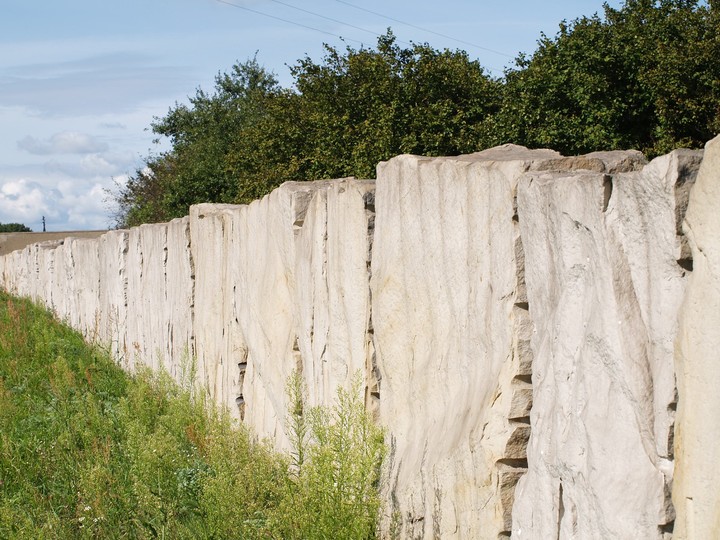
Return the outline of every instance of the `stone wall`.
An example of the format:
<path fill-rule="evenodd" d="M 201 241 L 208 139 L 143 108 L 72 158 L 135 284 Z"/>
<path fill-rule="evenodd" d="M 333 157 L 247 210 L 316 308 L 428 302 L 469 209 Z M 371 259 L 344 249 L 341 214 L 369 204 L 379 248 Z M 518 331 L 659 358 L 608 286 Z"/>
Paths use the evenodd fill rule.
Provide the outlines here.
<path fill-rule="evenodd" d="M 507 145 L 471 155 L 448 158 L 397 157 L 379 165 L 376 182 L 351 179 L 287 184 L 248 206 L 198 204 L 181 220 L 108 233 L 96 239 L 73 239 L 29 246 L 0 258 L 0 285 L 10 292 L 32 297 L 111 352 L 130 371 L 142 364 L 165 369 L 181 383 L 193 379 L 258 434 L 287 449 L 285 384 L 293 370 L 302 372 L 312 404 L 331 404 L 338 386 L 347 386 L 358 370 L 365 378 L 365 403 L 385 428 L 389 452 L 383 474 L 383 532 L 403 538 L 670 538 L 674 526 L 673 474 L 678 517 L 677 538 L 712 538 L 719 527 L 716 490 L 707 488 L 719 431 L 709 419 L 718 411 L 711 374 L 720 350 L 717 318 L 719 211 L 720 143 L 716 138 L 706 152 L 679 150 L 648 163 L 638 152 L 611 152 L 568 158 L 554 152 Z M 699 187 L 690 193 L 702 162 Z M 690 199 L 691 207 L 685 230 L 682 223 Z M 675 360 L 680 365 L 676 391 Z"/>

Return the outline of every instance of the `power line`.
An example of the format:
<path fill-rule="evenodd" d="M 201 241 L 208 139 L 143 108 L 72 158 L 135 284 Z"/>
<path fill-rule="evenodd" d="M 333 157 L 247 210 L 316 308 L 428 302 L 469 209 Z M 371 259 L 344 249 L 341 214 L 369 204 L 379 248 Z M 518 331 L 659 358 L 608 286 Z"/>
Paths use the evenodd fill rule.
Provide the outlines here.
<path fill-rule="evenodd" d="M 216 0 L 217 2 L 246 11 L 314 31 L 324 34 L 332 36 L 344 41 L 352 41 L 364 45 L 362 41 L 350 38 L 345 38 L 340 35 L 300 23 L 263 12 L 233 3 L 226 0 Z M 269 0 L 275 3 L 318 17 L 352 28 L 373 34 L 377 37 L 381 35 L 372 31 L 335 19 L 277 0 Z M 390 20 L 444 37 L 463 43 L 463 41 L 412 25 L 354 5 L 340 0 L 336 1 Z M 489 70 L 503 73 L 500 69 L 488 66 L 484 66 Z M 412 44 L 404 41 L 396 40 L 400 43 L 410 46 Z M 477 46 L 476 47 L 499 54 L 504 54 Z"/>
<path fill-rule="evenodd" d="M 373 31 L 336 19 L 317 13 L 283 2 L 279 0 L 270 0 L 270 1 L 314 16 L 340 24 L 344 26 L 356 29 L 373 35 L 376 37 L 381 37 L 381 35 Z M 411 45 L 410 43 L 399 40 L 396 40 L 400 43 L 407 45 Z"/>
<path fill-rule="evenodd" d="M 390 17 L 382 14 L 342 0 L 334 0 L 337 2 L 351 7 L 380 17 L 395 22 L 448 39 L 486 51 L 509 58 L 514 58 L 510 55 L 502 52 L 469 42 L 462 40 L 425 28 Z"/>
<path fill-rule="evenodd" d="M 215 0 L 218 2 L 223 4 L 250 12 L 270 18 L 290 24 L 301 27 L 338 38 L 342 40 L 353 41 L 362 45 L 364 45 L 362 41 L 349 38 L 343 38 L 342 36 L 300 23 L 258 11 L 247 7 L 235 4 L 225 0 Z"/>

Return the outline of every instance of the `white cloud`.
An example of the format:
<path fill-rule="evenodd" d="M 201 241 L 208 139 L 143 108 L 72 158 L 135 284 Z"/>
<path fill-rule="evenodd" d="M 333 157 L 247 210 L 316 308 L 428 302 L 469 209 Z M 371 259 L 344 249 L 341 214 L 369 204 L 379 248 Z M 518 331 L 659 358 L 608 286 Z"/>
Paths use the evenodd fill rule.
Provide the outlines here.
<path fill-rule="evenodd" d="M 40 181 L 24 177 L 3 182 L 0 186 L 0 223 L 16 222 L 22 223 L 37 231 L 41 230 L 41 220 L 45 215 L 48 231 L 100 229 L 105 229 L 109 226 L 111 209 L 108 200 L 107 189 L 113 187 L 112 179 L 70 180 Z"/>
<path fill-rule="evenodd" d="M 119 129 L 123 130 L 127 129 L 127 125 L 121 122 L 103 122 L 98 125 L 102 128 L 109 129 Z"/>
<path fill-rule="evenodd" d="M 195 69 L 186 66 L 164 65 L 152 56 L 130 52 L 116 52 L 88 57 L 48 63 L 31 63 L 6 67 L 0 73 L 0 101 L 6 107 L 19 106 L 44 116 L 70 117 L 91 114 L 97 115 L 133 111 L 143 104 L 162 98 L 169 106 L 174 99 L 192 92 L 197 83 L 197 74 Z"/>
<path fill-rule="evenodd" d="M 67 219 L 68 227 L 73 230 L 96 229 L 104 229 L 108 227 L 108 216 L 106 186 L 96 183 L 91 186 L 89 190 L 82 193 L 71 193 L 64 197 L 64 201 L 68 209 Z"/>
<path fill-rule="evenodd" d="M 0 216 L 2 216 L 2 222 L 14 222 L 27 224 L 33 224 L 40 220 L 42 215 L 50 215 L 52 207 L 51 200 L 57 196 L 57 192 L 48 191 L 39 184 L 25 179 L 7 182 L 0 186 Z"/>
<path fill-rule="evenodd" d="M 47 139 L 41 140 L 31 136 L 27 136 L 17 142 L 17 147 L 35 155 L 68 154 L 90 154 L 104 151 L 108 149 L 108 144 L 88 134 L 70 131 L 64 131 L 53 135 Z"/>
<path fill-rule="evenodd" d="M 98 154 L 91 154 L 83 157 L 80 162 L 81 167 L 88 175 L 95 175 L 110 176 L 118 171 L 117 170 L 116 166 L 104 157 Z"/>
<path fill-rule="evenodd" d="M 47 173 L 61 173 L 76 180 L 79 179 L 96 179 L 99 177 L 110 177 L 126 173 L 134 169 L 137 163 L 137 159 L 131 153 L 116 153 L 109 152 L 102 154 L 88 154 L 79 159 L 64 160 L 52 159 L 44 164 L 44 168 Z"/>

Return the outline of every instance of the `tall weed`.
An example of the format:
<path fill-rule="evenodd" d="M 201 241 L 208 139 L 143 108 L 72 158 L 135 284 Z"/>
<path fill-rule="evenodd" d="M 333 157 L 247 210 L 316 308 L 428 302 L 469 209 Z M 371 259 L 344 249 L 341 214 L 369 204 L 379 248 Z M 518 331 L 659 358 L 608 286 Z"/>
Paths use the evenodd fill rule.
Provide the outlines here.
<path fill-rule="evenodd" d="M 362 376 L 357 373 L 349 390 L 338 388 L 337 401 L 333 407 L 307 407 L 301 378 L 295 374 L 290 380 L 288 394 L 291 409 L 289 419 L 295 469 L 295 474 L 290 489 L 290 496 L 283 500 L 277 515 L 277 524 L 282 538 L 307 540 L 344 538 L 349 539 L 375 538 L 380 503 L 378 488 L 381 461 L 384 456 L 383 432 L 372 421 L 365 409 L 362 397 Z"/>

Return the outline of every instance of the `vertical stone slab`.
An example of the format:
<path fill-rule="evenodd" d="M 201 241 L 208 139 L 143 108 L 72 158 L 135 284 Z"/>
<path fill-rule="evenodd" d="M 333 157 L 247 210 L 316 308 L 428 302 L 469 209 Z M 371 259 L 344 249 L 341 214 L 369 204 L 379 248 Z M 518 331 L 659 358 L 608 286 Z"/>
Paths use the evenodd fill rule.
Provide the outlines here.
<path fill-rule="evenodd" d="M 372 346 L 369 337 L 370 299 L 369 290 L 369 252 L 371 248 L 371 223 L 374 217 L 373 200 L 375 182 L 351 179 L 342 179 L 318 185 L 302 222 L 295 221 L 295 301 L 298 324 L 298 336 L 299 368 L 307 384 L 309 405 L 329 405 L 335 401 L 338 387 L 348 388 L 355 373 L 368 379 L 371 369 Z M 366 387 L 374 385 L 366 379 Z"/>
<path fill-rule="evenodd" d="M 163 338 L 165 346 L 164 350 L 163 367 L 177 381 L 182 384 L 189 383 L 188 377 L 195 354 L 193 322 L 194 318 L 194 294 L 195 290 L 194 269 L 191 247 L 190 218 L 186 217 L 173 220 L 168 223 L 166 241 L 167 255 L 165 266 L 166 296 L 165 300 L 167 317 Z"/>
<path fill-rule="evenodd" d="M 684 227 L 692 252 L 692 272 L 683 304 L 680 311 L 680 329 L 676 345 L 676 360 L 679 400 L 675 443 L 676 461 L 673 496 L 677 517 L 674 537 L 681 540 L 720 537 L 720 467 L 718 463 L 718 449 L 720 445 L 720 391 L 720 323 L 718 319 L 720 314 L 720 136 L 706 144 L 704 157 L 697 181 L 690 195 L 690 201 Z"/>
<path fill-rule="evenodd" d="M 675 403 L 672 344 L 676 330 L 675 313 L 684 293 L 685 271 L 678 263 L 680 242 L 676 228 L 676 186 L 691 181 L 699 160 L 698 154 L 680 152 L 659 158 L 638 171 L 617 174 L 577 170 L 529 173 L 521 179 L 518 189 L 518 211 L 524 249 L 529 313 L 534 325 L 531 343 L 533 355 L 533 407 L 530 415 L 531 435 L 528 450 L 528 474 L 519 480 L 513 512 L 512 538 L 664 538 L 671 532 L 674 515 L 668 496 L 672 478 L 672 429 Z"/>
<path fill-rule="evenodd" d="M 63 242 L 55 249 L 54 264 L 54 272 L 51 277 L 50 288 L 52 309 L 60 320 L 67 322 L 69 320 L 70 292 L 68 288 L 68 282 L 72 264 L 69 247 Z"/>
<path fill-rule="evenodd" d="M 286 401 L 286 385 L 288 378 L 301 362 L 298 341 L 298 325 L 295 301 L 295 227 L 302 226 L 310 200 L 317 187 L 314 183 L 286 183 L 261 200 L 255 201 L 245 208 L 238 223 L 240 270 L 235 291 L 240 328 L 247 347 L 239 358 L 238 374 L 242 371 L 241 413 L 246 423 L 261 437 L 272 437 L 278 448 L 287 448 L 289 443 L 284 427 L 287 408 Z"/>
<path fill-rule="evenodd" d="M 9 254 L 4 255 L 0 256 L 0 287 L 5 291 L 9 291 L 9 281 L 10 269 L 8 268 Z"/>
<path fill-rule="evenodd" d="M 53 310 L 52 287 L 52 281 L 55 270 L 56 249 L 59 245 L 59 241 L 50 241 L 37 244 L 37 268 L 38 274 L 37 279 L 38 281 L 35 293 L 37 301 L 50 310 Z"/>
<path fill-rule="evenodd" d="M 40 291 L 40 276 L 41 256 L 38 244 L 33 244 L 26 247 L 27 260 L 26 262 L 28 270 L 28 285 L 27 296 L 33 301 L 37 303 L 42 303 Z"/>
<path fill-rule="evenodd" d="M 202 204 L 191 207 L 189 224 L 194 275 L 194 346 L 197 375 L 196 383 L 205 388 L 218 404 L 226 406 L 234 415 L 240 416 L 233 384 L 230 379 L 235 373 L 235 368 L 241 361 L 245 347 L 238 320 L 236 300 L 244 301 L 237 295 L 236 274 L 239 265 L 238 254 L 239 245 L 246 241 L 245 237 L 238 233 L 237 223 L 244 210 L 244 206 Z"/>
<path fill-rule="evenodd" d="M 100 344 L 108 348 L 114 359 L 121 359 L 124 355 L 124 337 L 127 333 L 127 283 L 128 279 L 127 268 L 128 242 L 129 232 L 124 230 L 108 231 L 99 238 L 99 259 L 100 287 L 99 300 L 100 304 L 99 337 Z"/>
<path fill-rule="evenodd" d="M 143 301 L 142 293 L 144 265 L 140 228 L 134 227 L 128 230 L 128 249 L 126 263 L 128 270 L 126 288 L 127 314 L 126 324 L 124 328 L 125 332 L 121 338 L 122 350 L 121 365 L 129 371 L 133 371 L 138 360 L 141 364 L 145 354 L 145 348 L 142 342 L 142 330 L 144 326 L 145 310 L 142 305 Z"/>
<path fill-rule="evenodd" d="M 403 538 L 496 538 L 509 533 L 514 484 L 525 469 L 525 447 L 529 433 L 527 417 L 532 395 L 529 382 L 530 360 L 527 356 L 527 315 L 516 214 L 514 201 L 517 178 L 535 161 L 560 157 L 553 151 L 532 151 L 510 145 L 460 158 L 422 158 L 402 155 L 378 166 L 375 232 L 371 270 L 372 324 L 380 376 L 380 420 L 386 428 L 390 449 L 382 487 L 387 512 L 383 519 L 383 530 L 394 530 Z"/>
<path fill-rule="evenodd" d="M 23 249 L 15 252 L 14 261 L 15 268 L 17 269 L 13 286 L 15 293 L 20 296 L 29 296 L 31 289 L 31 275 L 32 277 L 30 258 L 30 253 L 31 247 L 28 246 Z"/>
<path fill-rule="evenodd" d="M 92 341 L 97 340 L 100 313 L 99 294 L 100 275 L 99 270 L 99 243 L 97 239 L 67 238 L 64 244 L 69 255 L 69 264 L 66 287 L 70 300 L 68 318 L 69 324 L 84 335 L 87 340 Z"/>
<path fill-rule="evenodd" d="M 168 258 L 167 239 L 168 223 L 142 225 L 129 230 L 127 262 L 127 315 L 126 334 L 123 339 L 124 361 L 127 368 L 134 369 L 141 363 L 155 370 L 164 366 L 164 359 L 167 343 L 169 315 L 167 305 L 167 262 Z"/>

